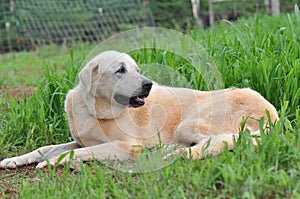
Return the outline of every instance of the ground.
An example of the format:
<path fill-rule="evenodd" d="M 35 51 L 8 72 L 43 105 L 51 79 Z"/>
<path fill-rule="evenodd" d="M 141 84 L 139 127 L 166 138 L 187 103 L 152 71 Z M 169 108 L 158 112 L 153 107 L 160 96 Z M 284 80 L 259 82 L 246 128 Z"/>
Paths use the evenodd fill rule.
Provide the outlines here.
<path fill-rule="evenodd" d="M 33 92 L 36 92 L 36 88 L 18 88 L 16 89 L 4 90 L 0 90 L 0 95 L 4 94 L 8 94 L 6 95 L 16 97 L 19 99 L 22 99 L 24 96 L 25 94 L 27 98 L 31 96 Z"/>
<path fill-rule="evenodd" d="M 34 183 L 34 182 L 39 180 L 36 176 L 35 169 L 35 165 L 28 165 L 30 166 L 26 166 L 11 170 L 5 169 L 7 170 L 0 169 L 0 198 L 3 198 L 3 193 L 5 194 L 5 198 L 13 198 L 17 196 L 19 191 L 19 187 L 24 179 L 30 179 L 30 182 Z M 0 156 L 0 160 L 4 159 Z"/>

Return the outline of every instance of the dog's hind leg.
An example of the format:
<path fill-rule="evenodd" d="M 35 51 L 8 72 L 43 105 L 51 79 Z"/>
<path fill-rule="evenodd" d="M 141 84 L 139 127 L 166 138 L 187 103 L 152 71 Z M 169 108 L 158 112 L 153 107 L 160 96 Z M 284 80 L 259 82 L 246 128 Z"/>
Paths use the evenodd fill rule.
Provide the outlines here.
<path fill-rule="evenodd" d="M 215 156 L 221 153 L 224 149 L 225 145 L 227 145 L 227 149 L 229 150 L 233 150 L 234 146 L 234 142 L 238 139 L 239 135 L 230 133 L 221 133 L 223 134 L 214 135 L 206 137 L 204 137 L 195 144 L 194 146 L 183 148 L 178 149 L 172 153 L 164 157 L 164 159 L 170 158 L 174 155 L 182 154 L 186 154 L 188 158 L 193 159 L 201 159 L 205 158 L 206 155 L 211 155 Z M 257 146 L 257 139 L 260 139 L 258 138 L 251 138 L 251 139 L 253 146 Z M 259 135 L 259 131 L 256 132 L 252 133 L 250 134 L 252 135 Z"/>
<path fill-rule="evenodd" d="M 236 135 L 228 133 L 221 134 L 209 136 L 200 135 L 201 139 L 198 138 L 196 142 L 193 142 L 192 146 L 188 147 L 180 148 L 169 154 L 164 157 L 164 159 L 166 159 L 170 158 L 175 155 L 179 155 L 186 154 L 188 158 L 192 159 L 196 159 L 200 158 L 200 159 L 204 158 L 207 154 L 214 155 L 218 155 L 224 149 L 225 145 L 227 145 L 229 150 L 232 150 L 234 145 L 234 139 L 238 139 L 238 135 Z"/>
<path fill-rule="evenodd" d="M 226 144 L 228 148 L 228 150 L 233 150 L 234 144 L 234 139 L 238 139 L 238 135 L 228 134 L 230 133 L 226 134 L 225 133 L 223 134 L 219 134 L 204 138 L 195 145 L 191 147 L 185 149 L 186 151 L 187 157 L 192 159 L 203 158 L 207 155 L 211 155 L 215 156 L 222 152 Z"/>
<path fill-rule="evenodd" d="M 77 142 L 73 141 L 68 143 L 56 145 L 51 145 L 42 147 L 29 153 L 19 156 L 5 159 L 0 162 L 0 168 L 16 168 L 16 167 L 34 163 L 38 163 L 47 159 L 49 159 L 57 156 L 64 152 L 74 149 L 80 148 L 80 146 Z"/>

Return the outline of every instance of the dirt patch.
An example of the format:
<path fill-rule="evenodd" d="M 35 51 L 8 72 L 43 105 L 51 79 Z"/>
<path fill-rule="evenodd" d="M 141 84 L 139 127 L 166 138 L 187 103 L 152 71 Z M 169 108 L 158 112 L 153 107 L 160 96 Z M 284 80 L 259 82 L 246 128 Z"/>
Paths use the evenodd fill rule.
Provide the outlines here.
<path fill-rule="evenodd" d="M 15 169 L 0 169 L 0 199 L 5 198 L 16 198 L 20 196 L 20 190 L 22 183 L 24 180 L 30 183 L 31 184 L 38 183 L 40 182 L 40 178 L 41 176 L 39 171 L 43 171 L 43 175 L 47 175 L 49 171 L 46 169 L 38 170 L 37 172 L 36 167 L 37 164 L 30 164 L 32 165 L 22 166 Z M 57 176 L 61 176 L 65 171 L 64 167 L 60 166 L 56 168 L 55 169 L 55 173 Z M 78 173 L 78 171 L 70 168 L 70 172 Z M 1 157 L 0 155 L 0 162 L 3 158 L 2 155 Z"/>
<path fill-rule="evenodd" d="M 0 169 L 0 198 L 14 198 L 18 196 L 19 194 L 19 190 L 23 180 L 29 179 L 32 180 L 36 178 L 35 165 L 27 165 L 29 166 L 25 166 L 15 169 Z"/>
<path fill-rule="evenodd" d="M 13 97 L 18 97 L 16 98 L 21 99 L 25 96 L 27 97 L 31 97 L 33 93 L 34 93 L 38 90 L 35 88 L 18 88 L 16 89 L 8 89 L 10 90 L 4 89 L 0 90 L 0 95 L 6 95 L 6 93 L 8 97 L 12 96 Z"/>

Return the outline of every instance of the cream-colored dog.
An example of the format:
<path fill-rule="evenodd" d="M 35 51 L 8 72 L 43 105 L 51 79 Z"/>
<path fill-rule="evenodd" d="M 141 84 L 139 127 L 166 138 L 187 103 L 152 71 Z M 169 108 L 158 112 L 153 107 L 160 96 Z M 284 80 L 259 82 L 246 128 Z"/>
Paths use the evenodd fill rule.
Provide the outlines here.
<path fill-rule="evenodd" d="M 224 143 L 228 143 L 228 148 L 232 150 L 234 139 L 238 135 L 243 119 L 247 118 L 245 126 L 253 134 L 259 134 L 259 119 L 263 117 L 267 124 L 266 109 L 270 114 L 272 123 L 279 119 L 274 107 L 258 93 L 248 88 L 242 89 L 235 88 L 206 92 L 199 91 L 183 88 L 174 88 L 156 85 L 140 73 L 138 66 L 129 55 L 113 51 L 105 51 L 89 61 L 79 74 L 80 82 L 74 89 L 70 90 L 66 98 L 65 107 L 69 121 L 70 130 L 75 141 L 69 143 L 42 147 L 30 153 L 16 157 L 4 159 L 0 164 L 0 168 L 12 168 L 33 163 L 38 163 L 37 168 L 45 167 L 48 159 L 51 165 L 55 165 L 60 155 L 74 149 L 74 158 L 86 161 L 95 159 L 104 160 L 109 158 L 123 160 L 134 158 L 142 149 L 134 146 L 154 146 L 161 141 L 165 145 L 179 144 L 182 148 L 177 149 L 178 153 L 187 152 L 188 157 L 199 158 L 206 154 L 216 155 L 224 149 Z M 61 163 L 68 161 L 68 154 Z"/>

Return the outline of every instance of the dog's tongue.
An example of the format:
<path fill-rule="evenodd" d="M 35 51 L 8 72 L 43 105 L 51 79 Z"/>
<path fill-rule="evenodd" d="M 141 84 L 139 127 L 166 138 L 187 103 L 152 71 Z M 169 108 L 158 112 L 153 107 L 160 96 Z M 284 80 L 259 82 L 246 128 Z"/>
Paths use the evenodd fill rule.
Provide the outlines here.
<path fill-rule="evenodd" d="M 135 100 L 137 102 L 144 102 L 144 98 L 142 97 L 136 97 Z"/>

